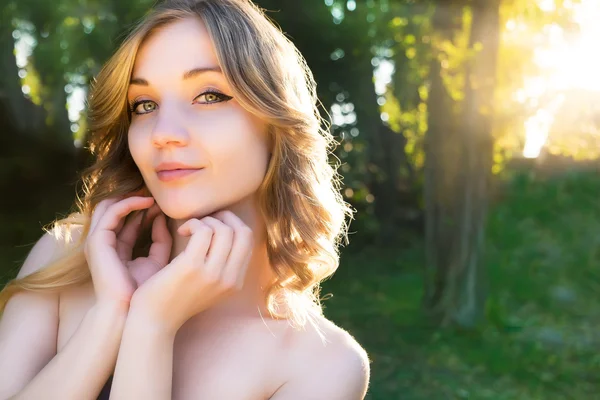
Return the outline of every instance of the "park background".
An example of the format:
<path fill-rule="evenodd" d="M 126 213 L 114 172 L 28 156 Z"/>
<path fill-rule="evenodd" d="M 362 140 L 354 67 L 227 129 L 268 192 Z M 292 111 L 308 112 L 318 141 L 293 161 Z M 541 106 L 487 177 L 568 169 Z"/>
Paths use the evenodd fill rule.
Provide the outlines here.
<path fill-rule="evenodd" d="M 600 399 L 600 212 L 598 166 L 600 114 L 600 0 L 261 0 L 256 1 L 301 50 L 316 78 L 319 95 L 338 144 L 333 161 L 342 161 L 343 195 L 357 211 L 337 274 L 323 284 L 325 314 L 356 337 L 370 354 L 372 378 L 367 399 Z M 13 278 L 44 225 L 67 213 L 75 199 L 77 174 L 90 161 L 85 148 L 86 117 L 85 98 L 89 83 L 129 29 L 154 3 L 148 0 L 0 0 L 0 273 L 3 283 Z"/>

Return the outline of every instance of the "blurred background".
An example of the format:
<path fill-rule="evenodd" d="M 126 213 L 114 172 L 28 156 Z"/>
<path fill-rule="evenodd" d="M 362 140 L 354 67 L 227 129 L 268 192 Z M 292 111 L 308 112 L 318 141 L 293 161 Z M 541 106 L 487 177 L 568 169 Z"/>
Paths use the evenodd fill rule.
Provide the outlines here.
<path fill-rule="evenodd" d="M 598 167 L 600 112 L 600 0 L 258 0 L 307 58 L 339 144 L 336 153 L 344 179 L 343 196 L 359 211 L 351 226 L 350 245 L 342 249 L 341 269 L 324 284 L 326 315 L 353 334 L 372 358 L 372 379 L 368 399 L 600 399 L 600 213 Z M 0 273 L 4 282 L 15 276 L 33 243 L 42 235 L 41 227 L 68 212 L 75 198 L 77 173 L 90 162 L 85 149 L 86 115 L 85 99 L 89 83 L 122 39 L 124 33 L 154 3 L 148 0 L 0 0 Z"/>

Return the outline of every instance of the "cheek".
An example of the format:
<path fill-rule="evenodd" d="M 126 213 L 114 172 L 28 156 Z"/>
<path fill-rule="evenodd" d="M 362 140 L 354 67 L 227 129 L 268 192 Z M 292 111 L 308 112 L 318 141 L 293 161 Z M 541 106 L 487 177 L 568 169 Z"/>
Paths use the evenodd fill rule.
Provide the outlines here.
<path fill-rule="evenodd" d="M 220 162 L 227 164 L 232 168 L 236 169 L 240 174 L 245 175 L 250 173 L 254 174 L 260 171 L 266 170 L 269 154 L 269 150 L 266 141 L 262 139 L 258 132 L 252 132 L 244 131 L 248 134 L 240 135 L 236 135 L 227 141 L 226 148 L 222 148 L 222 153 L 225 157 Z"/>
<path fill-rule="evenodd" d="M 130 129 L 128 133 L 128 144 L 130 153 L 134 161 L 138 167 L 142 166 L 144 158 L 143 156 L 145 151 L 143 145 L 142 141 L 139 134 L 136 134 L 135 130 Z"/>
<path fill-rule="evenodd" d="M 149 182 L 149 175 L 153 169 L 151 162 L 151 158 L 148 151 L 146 142 L 140 135 L 130 131 L 128 135 L 128 143 L 129 149 L 131 156 L 139 171 L 143 179 L 146 184 L 152 186 Z"/>
<path fill-rule="evenodd" d="M 235 185 L 246 190 L 254 188 L 261 183 L 267 170 L 269 159 L 269 149 L 263 124 L 259 124 L 245 116 L 241 118 L 225 119 L 226 123 L 221 123 L 219 128 L 213 131 L 218 133 L 206 148 L 214 164 L 215 171 L 220 177 L 221 182 Z"/>
<path fill-rule="evenodd" d="M 267 136 L 267 125 L 238 106 L 234 111 L 221 116 L 211 130 L 212 144 L 219 154 L 227 155 L 228 157 L 241 156 L 249 161 L 252 159 L 259 159 L 264 158 L 264 154 L 268 154 L 269 150 Z M 212 133 L 217 133 L 214 137 Z"/>

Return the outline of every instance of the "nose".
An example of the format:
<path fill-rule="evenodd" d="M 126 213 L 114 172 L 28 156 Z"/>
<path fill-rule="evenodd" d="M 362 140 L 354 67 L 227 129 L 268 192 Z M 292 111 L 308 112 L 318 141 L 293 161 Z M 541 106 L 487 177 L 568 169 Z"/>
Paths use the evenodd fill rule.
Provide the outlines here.
<path fill-rule="evenodd" d="M 163 148 L 169 146 L 175 146 L 179 147 L 188 145 L 189 141 L 189 134 L 185 127 L 176 122 L 175 115 L 168 118 L 160 118 L 157 122 L 152 132 L 152 143 L 155 148 Z"/>

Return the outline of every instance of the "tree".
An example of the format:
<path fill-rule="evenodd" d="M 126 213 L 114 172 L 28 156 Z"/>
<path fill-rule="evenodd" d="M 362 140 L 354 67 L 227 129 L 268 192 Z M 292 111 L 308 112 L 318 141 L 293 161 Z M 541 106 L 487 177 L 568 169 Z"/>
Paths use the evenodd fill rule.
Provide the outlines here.
<path fill-rule="evenodd" d="M 473 327 L 482 317 L 485 303 L 484 266 L 483 251 L 493 155 L 492 124 L 494 91 L 499 40 L 499 0 L 474 0 L 469 4 L 457 1 L 448 8 L 439 6 L 434 16 L 434 27 L 437 32 L 438 45 L 448 45 L 461 27 L 460 21 L 466 20 L 469 33 L 468 49 L 470 53 L 464 73 L 464 99 L 456 110 L 449 91 L 443 82 L 444 68 L 448 62 L 441 53 L 432 61 L 431 70 L 430 116 L 425 148 L 425 178 L 427 275 L 424 302 L 426 309 L 439 325 L 457 324 L 466 327 Z"/>
<path fill-rule="evenodd" d="M 14 52 L 14 46 L 12 18 L 16 7 L 15 2 L 9 2 L 0 12 L 0 69 L 3 73 L 0 76 L 0 126 L 4 128 L 3 140 L 6 141 L 14 140 L 20 132 L 27 132 L 39 128 L 43 126 L 43 116 L 40 107 L 38 107 L 25 98 L 21 89 L 20 80 Z"/>

